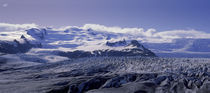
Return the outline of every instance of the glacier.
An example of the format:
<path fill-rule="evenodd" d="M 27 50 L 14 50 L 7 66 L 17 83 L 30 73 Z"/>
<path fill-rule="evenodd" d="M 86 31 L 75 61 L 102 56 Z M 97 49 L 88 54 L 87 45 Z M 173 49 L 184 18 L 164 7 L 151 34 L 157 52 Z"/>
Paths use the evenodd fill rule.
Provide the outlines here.
<path fill-rule="evenodd" d="M 0 71 L 0 89 L 1 93 L 85 93 L 83 92 L 90 93 L 208 93 L 210 88 L 209 86 L 210 82 L 210 70 L 210 59 L 202 58 L 175 58 L 141 57 L 137 56 L 129 57 L 93 57 L 89 58 L 69 59 L 64 59 L 60 61 L 56 62 L 45 63 L 25 61 L 18 61 L 15 57 L 15 55 L 5 55 L 1 58 Z M 29 62 L 34 64 L 28 64 Z"/>

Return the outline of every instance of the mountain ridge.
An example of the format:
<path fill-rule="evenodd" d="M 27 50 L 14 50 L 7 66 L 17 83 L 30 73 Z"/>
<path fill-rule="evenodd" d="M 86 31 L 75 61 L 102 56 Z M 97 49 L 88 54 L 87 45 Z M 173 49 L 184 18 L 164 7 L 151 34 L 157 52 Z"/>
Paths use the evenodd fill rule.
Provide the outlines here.
<path fill-rule="evenodd" d="M 100 56 L 149 56 L 154 57 L 156 56 L 153 52 L 146 48 L 142 45 L 136 40 L 131 40 L 128 44 L 125 40 L 121 41 L 117 41 L 115 42 L 107 41 L 106 38 L 110 36 L 102 35 L 104 36 L 98 36 L 97 32 L 91 32 L 91 30 L 89 30 L 81 32 L 76 32 L 67 30 L 63 31 L 55 31 L 48 29 L 44 29 L 30 28 L 32 29 L 25 30 L 27 35 L 29 35 L 33 38 L 31 40 L 25 37 L 25 35 L 21 35 L 19 39 L 15 39 L 14 41 L 10 41 L 11 43 L 12 44 L 6 43 L 1 43 L 0 46 L 0 52 L 13 54 L 16 53 L 24 53 L 31 52 L 30 49 L 32 49 L 36 50 L 36 48 L 43 49 L 54 49 L 53 52 L 48 51 L 50 52 L 48 53 L 53 53 L 57 55 L 73 58 L 87 57 Z M 76 49 L 72 51 L 67 51 L 73 49 L 77 47 L 86 47 L 89 45 L 86 45 L 89 40 L 91 43 L 95 43 L 97 44 L 92 44 L 94 49 L 94 47 L 99 47 L 99 49 L 87 50 L 89 49 Z M 70 38 L 74 36 L 75 34 L 75 37 L 78 35 L 77 39 L 83 39 L 83 37 L 89 37 L 85 40 L 83 40 L 83 44 L 80 42 L 82 44 L 75 46 L 72 45 L 75 43 L 75 38 Z M 66 48 L 65 51 L 59 50 L 60 46 Z M 62 44 L 60 44 L 63 43 L 68 42 L 70 43 Z M 121 44 L 120 46 L 116 46 L 117 44 Z M 76 31 L 81 31 L 77 29 L 76 29 Z M 93 38 L 96 36 L 98 38 Z M 74 41 L 73 42 L 69 42 L 70 41 Z M 94 41 L 97 40 L 97 42 Z M 115 45 L 115 47 L 112 46 Z M 99 44 L 101 45 L 96 45 Z"/>
<path fill-rule="evenodd" d="M 206 38 L 197 38 L 199 37 L 193 38 L 188 37 L 184 38 L 185 37 L 177 38 L 168 36 L 166 37 L 170 39 L 165 40 L 160 38 L 160 40 L 163 40 L 164 42 L 156 42 L 156 39 L 153 40 L 152 38 L 146 37 L 138 33 L 135 34 L 131 33 L 117 33 L 113 32 L 105 31 L 106 29 L 109 30 L 108 28 L 104 29 L 104 31 L 98 31 L 97 29 L 85 27 L 76 27 L 70 26 L 72 27 L 67 27 L 62 29 L 46 28 L 28 28 L 22 31 L 6 31 L 0 32 L 1 43 L 2 42 L 7 42 L 10 46 L 14 44 L 14 40 L 19 41 L 15 43 L 21 42 L 19 43 L 23 44 L 23 42 L 25 42 L 24 38 L 26 38 L 28 42 L 29 41 L 31 45 L 40 46 L 28 51 L 31 53 L 38 53 L 44 51 L 49 51 L 47 52 L 59 50 L 60 51 L 68 52 L 79 51 L 86 51 L 105 50 L 109 49 L 110 50 L 120 50 L 124 49 L 124 45 L 127 45 L 127 43 L 132 41 L 133 40 L 141 41 L 141 45 L 142 44 L 146 47 L 154 52 L 157 56 L 164 57 L 202 57 L 209 58 L 210 53 L 209 42 L 210 44 L 210 39 Z M 163 35 L 167 34 L 166 32 L 162 33 L 161 32 L 157 34 L 159 35 L 163 34 Z M 153 42 L 147 41 L 151 39 Z M 181 54 L 184 56 L 179 56 L 179 54 Z M 114 29 L 109 28 L 113 31 Z M 172 33 L 174 33 L 173 30 Z M 126 42 L 123 41 L 126 40 Z M 128 30 L 127 28 L 126 31 Z M 167 42 L 170 41 L 172 42 Z"/>

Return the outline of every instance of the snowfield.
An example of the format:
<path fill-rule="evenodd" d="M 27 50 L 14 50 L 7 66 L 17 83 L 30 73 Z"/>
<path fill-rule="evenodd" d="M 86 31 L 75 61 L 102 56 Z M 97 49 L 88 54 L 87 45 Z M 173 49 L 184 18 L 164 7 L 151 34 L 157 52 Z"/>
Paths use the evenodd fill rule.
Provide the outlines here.
<path fill-rule="evenodd" d="M 85 58 L 73 59 L 61 58 L 57 57 L 59 60 L 56 62 L 51 62 L 50 60 L 46 60 L 46 57 L 34 57 L 33 61 L 26 59 L 26 55 L 19 59 L 20 55 L 3 55 L 0 59 L 0 93 L 85 93 L 83 92 L 92 93 L 210 93 L 210 59 L 198 58 L 169 58 L 147 57 L 137 57 L 139 56 L 131 57 L 97 57 Z M 45 60 L 45 62 L 41 63 L 42 60 Z"/>

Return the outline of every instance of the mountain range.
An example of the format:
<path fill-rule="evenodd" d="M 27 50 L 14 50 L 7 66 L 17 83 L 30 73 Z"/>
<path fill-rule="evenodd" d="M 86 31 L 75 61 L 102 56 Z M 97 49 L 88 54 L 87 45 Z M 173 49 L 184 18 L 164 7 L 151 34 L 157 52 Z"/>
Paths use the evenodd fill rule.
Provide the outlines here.
<path fill-rule="evenodd" d="M 7 30 L 3 29 L 0 33 L 0 52 L 3 53 L 15 54 L 17 53 L 40 54 L 52 54 L 61 55 L 67 57 L 71 57 L 75 58 L 79 57 L 102 56 L 149 56 L 172 57 L 201 57 L 210 58 L 210 39 L 206 38 L 185 38 L 181 37 L 179 38 L 167 39 L 166 42 L 159 42 L 165 39 L 159 39 L 154 40 L 150 38 L 149 39 L 142 34 L 136 33 L 135 35 L 131 30 L 131 33 L 121 33 L 106 31 L 97 30 L 97 29 L 89 27 L 79 27 L 71 26 L 64 28 L 60 29 L 50 28 L 41 28 L 39 27 L 23 29 Z M 151 31 L 144 32 L 148 35 L 154 31 L 150 30 Z M 168 37 L 171 38 L 173 37 Z"/>
<path fill-rule="evenodd" d="M 118 41 L 110 41 L 108 40 L 112 37 L 111 36 L 117 37 L 117 35 L 112 35 L 108 33 L 98 33 L 89 29 L 84 31 L 80 29 L 78 29 L 72 28 L 67 30 L 61 31 L 57 31 L 50 29 L 42 29 L 32 28 L 24 31 L 24 35 L 23 33 L 19 38 L 9 41 L 1 41 L 0 44 L 0 52 L 3 53 L 13 54 L 20 53 L 26 53 L 37 54 L 44 53 L 57 55 L 72 58 L 90 57 L 105 56 L 147 56 L 154 57 L 156 56 L 153 52 L 146 48 L 136 40 L 124 41 L 126 40 Z M 6 36 L 11 34 L 6 34 L 8 35 L 3 35 Z"/>

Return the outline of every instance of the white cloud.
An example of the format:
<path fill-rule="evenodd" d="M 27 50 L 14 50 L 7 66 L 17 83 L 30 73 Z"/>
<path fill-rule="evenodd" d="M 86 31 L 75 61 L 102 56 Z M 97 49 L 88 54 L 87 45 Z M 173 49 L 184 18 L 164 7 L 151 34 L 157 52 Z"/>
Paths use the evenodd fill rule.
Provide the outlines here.
<path fill-rule="evenodd" d="M 110 27 L 102 25 L 96 24 L 87 24 L 81 27 L 73 26 L 69 26 L 57 29 L 52 29 L 55 30 L 64 31 L 67 29 L 73 29 L 74 27 L 74 31 L 77 28 L 83 30 L 92 29 L 93 31 L 97 31 L 107 33 L 113 33 L 118 34 L 120 33 L 121 35 L 117 36 L 119 37 L 114 39 L 119 39 L 123 38 L 131 40 L 132 39 L 134 39 L 139 40 L 143 42 L 158 43 L 169 43 L 173 41 L 174 39 L 185 38 L 196 38 L 194 39 L 203 38 L 210 39 L 210 33 L 194 30 L 179 30 L 161 31 L 156 31 L 156 29 L 152 29 L 145 30 L 142 28 L 124 28 L 113 26 L 115 27 Z M 16 24 L 0 23 L 0 32 L 6 32 L 10 31 L 14 33 L 14 31 L 17 32 L 21 30 L 23 31 L 24 30 L 31 28 L 35 28 L 39 27 L 38 25 L 34 24 Z"/>
<path fill-rule="evenodd" d="M 202 31 L 190 30 L 174 30 L 170 31 L 166 31 L 160 32 L 154 34 L 155 37 L 159 36 L 163 38 L 210 38 L 210 33 L 200 32 Z"/>
<path fill-rule="evenodd" d="M 9 4 L 5 3 L 1 6 L 4 7 L 8 7 L 8 5 Z"/>
<path fill-rule="evenodd" d="M 84 29 L 89 29 L 89 28 L 96 31 L 104 31 L 118 33 L 135 33 L 133 32 L 137 33 L 141 33 L 145 30 L 142 28 L 128 28 L 114 27 L 108 27 L 103 25 L 95 24 L 87 24 L 82 27 Z"/>
<path fill-rule="evenodd" d="M 161 43 L 166 42 L 164 43 L 169 43 L 173 41 L 174 39 L 185 38 L 197 38 L 195 39 L 202 38 L 210 38 L 210 33 L 206 33 L 201 31 L 193 30 L 177 30 L 165 31 L 161 31 L 159 32 L 155 30 L 157 29 L 151 29 L 145 30 L 142 28 L 129 28 L 113 27 L 108 27 L 103 25 L 95 24 L 87 24 L 82 27 L 84 29 L 92 29 L 96 31 L 110 32 L 117 33 L 130 34 L 136 37 L 137 37 L 144 42 L 148 42 Z"/>
<path fill-rule="evenodd" d="M 39 26 L 35 24 L 12 24 L 4 23 L 0 23 L 0 32 L 4 31 L 8 31 L 21 30 L 25 30 L 31 28 L 36 28 Z"/>

